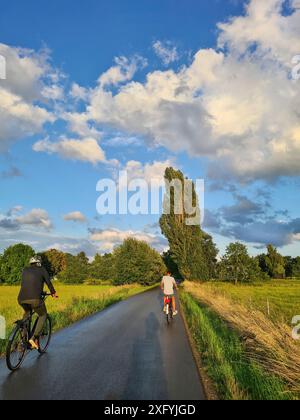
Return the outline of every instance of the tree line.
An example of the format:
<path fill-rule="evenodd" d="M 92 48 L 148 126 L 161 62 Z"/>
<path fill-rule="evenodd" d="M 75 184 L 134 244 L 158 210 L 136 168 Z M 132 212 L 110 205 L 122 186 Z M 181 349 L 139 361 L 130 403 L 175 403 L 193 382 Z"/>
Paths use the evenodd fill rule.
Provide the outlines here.
<path fill-rule="evenodd" d="M 166 270 L 163 258 L 160 254 L 145 243 L 132 238 L 126 240 L 111 253 L 103 255 L 97 254 L 91 262 L 84 252 L 74 255 L 53 249 L 38 254 L 42 259 L 42 263 L 52 277 L 66 284 L 82 284 L 86 282 L 92 283 L 103 282 L 118 285 L 137 283 L 145 285 L 150 285 L 155 284 L 160 281 Z M 32 256 L 36 254 L 31 246 L 23 244 L 17 244 L 6 249 L 0 257 L 0 283 L 4 284 L 13 285 L 20 284 L 23 269 L 29 265 L 29 261 Z"/>
<path fill-rule="evenodd" d="M 268 245 L 266 253 L 255 257 L 251 257 L 246 246 L 238 242 L 229 244 L 222 258 L 218 260 L 219 252 L 211 236 L 201 229 L 200 224 L 192 225 L 188 223 L 189 219 L 200 214 L 199 203 L 194 184 L 192 190 L 192 204 L 196 214 L 186 214 L 184 202 L 181 203 L 182 213 L 177 215 L 174 190 L 172 187 L 166 192 L 165 201 L 169 211 L 164 213 L 160 219 L 161 231 L 168 240 L 169 244 L 169 250 L 161 255 L 146 243 L 132 238 L 125 240 L 123 244 L 115 248 L 113 252 L 105 255 L 97 254 L 91 262 L 83 251 L 76 256 L 54 249 L 40 253 L 43 264 L 51 276 L 64 283 L 79 284 L 86 282 L 109 282 L 116 285 L 139 283 L 145 285 L 151 285 L 159 282 L 168 269 L 177 279 L 203 281 L 218 280 L 239 283 L 262 281 L 270 279 L 282 279 L 288 277 L 300 278 L 300 258 L 283 257 L 274 246 Z M 0 283 L 11 284 L 18 284 L 21 280 L 21 273 L 35 252 L 29 245 L 17 244 L 6 249 L 0 257 Z M 172 180 L 180 181 L 184 187 L 184 174 L 169 167 L 164 175 L 168 185 L 172 185 Z"/>

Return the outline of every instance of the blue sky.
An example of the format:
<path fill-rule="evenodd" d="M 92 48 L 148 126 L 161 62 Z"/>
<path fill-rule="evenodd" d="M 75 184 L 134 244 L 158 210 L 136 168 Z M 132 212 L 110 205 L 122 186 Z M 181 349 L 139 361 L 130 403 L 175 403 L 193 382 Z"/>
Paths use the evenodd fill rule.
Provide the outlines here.
<path fill-rule="evenodd" d="M 213 235 L 222 253 L 229 242 L 239 240 L 247 244 L 252 254 L 260 253 L 267 243 L 272 242 L 286 254 L 299 255 L 300 221 L 298 210 L 300 141 L 299 106 L 300 81 L 291 77 L 293 69 L 292 58 L 300 54 L 299 33 L 300 13 L 295 1 L 271 0 L 186 1 L 164 0 L 102 1 L 90 0 L 84 4 L 80 0 L 7 2 L 1 6 L 0 25 L 0 54 L 7 59 L 7 79 L 0 81 L 0 250 L 19 241 L 30 243 L 38 251 L 54 246 L 74 254 L 83 248 L 90 257 L 96 252 L 107 252 L 126 237 L 133 236 L 145 240 L 161 251 L 168 245 L 157 227 L 158 216 L 96 216 L 96 184 L 99 179 L 115 176 L 119 169 L 128 169 L 131 178 L 142 177 L 148 181 L 153 177 L 161 177 L 166 166 L 172 164 L 194 179 L 204 178 L 206 186 L 204 228 Z"/>

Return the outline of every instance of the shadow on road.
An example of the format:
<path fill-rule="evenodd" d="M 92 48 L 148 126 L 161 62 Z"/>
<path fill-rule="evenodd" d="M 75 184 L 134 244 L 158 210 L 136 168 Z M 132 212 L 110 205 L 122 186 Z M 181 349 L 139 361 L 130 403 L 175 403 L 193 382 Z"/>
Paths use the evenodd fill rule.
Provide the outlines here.
<path fill-rule="evenodd" d="M 130 400 L 142 400 L 147 396 L 149 400 L 152 399 L 154 400 L 167 398 L 168 394 L 167 385 L 162 354 L 159 337 L 160 324 L 156 316 L 157 315 L 151 312 L 145 322 L 145 337 L 140 337 L 133 343 L 133 347 L 130 374 L 125 391 L 121 399 Z"/>

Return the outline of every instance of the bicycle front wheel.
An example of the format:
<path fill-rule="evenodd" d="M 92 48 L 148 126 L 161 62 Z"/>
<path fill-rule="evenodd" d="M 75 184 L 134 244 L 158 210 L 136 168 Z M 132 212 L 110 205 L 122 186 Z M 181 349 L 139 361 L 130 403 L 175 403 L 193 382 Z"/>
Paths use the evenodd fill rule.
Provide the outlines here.
<path fill-rule="evenodd" d="M 46 353 L 47 350 L 50 344 L 52 333 L 52 322 L 50 316 L 48 315 L 41 335 L 39 339 L 39 353 L 42 354 Z"/>
<path fill-rule="evenodd" d="M 13 332 L 9 340 L 6 351 L 6 361 L 8 369 L 13 372 L 19 369 L 21 366 L 25 357 L 27 349 L 28 338 L 28 334 L 18 325 Z"/>

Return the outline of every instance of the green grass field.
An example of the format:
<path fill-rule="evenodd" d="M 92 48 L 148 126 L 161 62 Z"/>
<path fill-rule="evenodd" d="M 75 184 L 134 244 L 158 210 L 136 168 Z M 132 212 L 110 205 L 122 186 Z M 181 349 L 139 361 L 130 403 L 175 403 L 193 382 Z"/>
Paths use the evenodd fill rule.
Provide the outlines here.
<path fill-rule="evenodd" d="M 214 282 L 205 283 L 193 282 L 184 282 L 181 297 L 187 320 L 197 348 L 202 359 L 204 367 L 215 386 L 221 399 L 247 399 L 254 400 L 300 399 L 300 342 L 292 338 L 292 318 L 300 314 L 300 281 L 292 281 L 287 280 L 236 286 L 228 283 Z"/>
<path fill-rule="evenodd" d="M 47 301 L 47 308 L 53 319 L 54 323 L 54 330 L 56 331 L 69 325 L 85 317 L 102 310 L 112 304 L 149 289 L 140 285 L 120 286 L 115 286 L 65 285 L 56 283 L 55 286 L 60 299 L 55 299 L 49 298 Z M 13 323 L 22 317 L 22 310 L 17 303 L 17 298 L 19 291 L 19 287 L 13 286 L 0 286 L 0 315 L 6 319 L 7 329 L 7 337 L 13 328 Z M 0 356 L 4 352 L 6 344 L 6 340 L 0 340 Z"/>
<path fill-rule="evenodd" d="M 297 315 L 300 315 L 300 279 L 298 280 L 278 280 L 246 285 L 235 285 L 228 283 L 216 282 L 204 283 L 202 287 L 219 295 L 221 294 L 232 299 L 234 302 L 242 304 L 251 310 L 255 309 L 260 311 L 269 316 L 272 320 L 291 324 L 292 318 Z"/>

